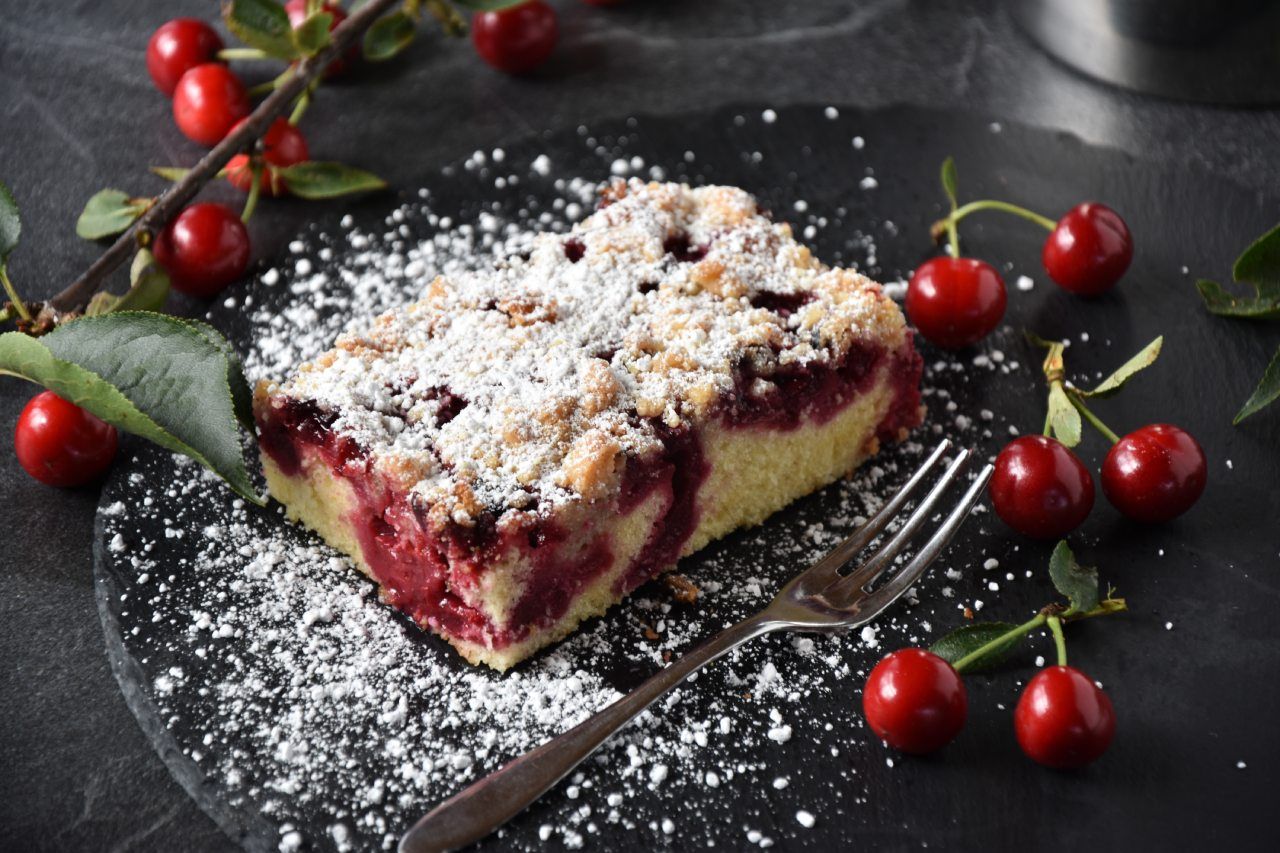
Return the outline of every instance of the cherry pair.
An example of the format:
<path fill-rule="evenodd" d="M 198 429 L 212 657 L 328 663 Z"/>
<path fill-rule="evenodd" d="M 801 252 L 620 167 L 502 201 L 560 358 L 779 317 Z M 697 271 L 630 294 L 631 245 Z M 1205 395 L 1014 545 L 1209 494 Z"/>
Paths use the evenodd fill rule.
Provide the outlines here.
<path fill-rule="evenodd" d="M 956 197 L 956 173 L 953 159 L 948 158 L 942 166 L 942 185 L 950 201 L 952 211 L 930 229 L 936 240 L 947 239 L 949 254 L 923 263 L 914 271 L 907 286 L 906 309 L 913 324 L 925 339 L 942 348 L 957 349 L 979 342 L 1000 324 L 1007 305 L 1007 290 L 1004 281 L 994 267 L 985 261 L 960 256 L 958 223 L 968 215 L 984 210 L 999 210 L 1022 217 L 1050 231 L 1042 250 L 1042 263 L 1052 279 L 1070 293 L 1094 297 L 1113 288 L 1132 261 L 1133 241 L 1126 223 L 1114 210 L 1097 202 L 1085 202 L 1074 207 L 1057 222 L 1019 206 L 996 200 L 978 200 L 959 207 Z"/>
<path fill-rule="evenodd" d="M 943 658 L 924 649 L 910 648 L 893 652 L 879 662 L 868 677 L 863 694 L 863 711 L 874 734 L 889 745 L 906 753 L 924 754 L 936 751 L 956 738 L 967 720 L 967 692 L 959 672 Z M 1081 768 L 1103 755 L 1115 734 L 1115 714 L 1110 698 L 1080 670 L 1063 664 L 1042 669 L 1024 688 L 1014 713 L 1015 736 L 1024 754 L 1046 767 L 1064 769 Z"/>
<path fill-rule="evenodd" d="M 1073 451 L 1057 439 L 1042 434 L 1013 439 L 997 457 L 989 491 L 995 511 L 1010 527 L 1028 536 L 1044 539 L 1061 537 L 1082 524 L 1094 505 L 1095 489 L 1091 473 Z M 1208 476 L 1203 450 L 1189 433 L 1171 424 L 1149 424 L 1115 440 L 1101 468 L 1102 489 L 1110 502 L 1124 515 L 1139 522 L 1157 523 L 1170 520 L 1189 510 L 1202 494 Z"/>

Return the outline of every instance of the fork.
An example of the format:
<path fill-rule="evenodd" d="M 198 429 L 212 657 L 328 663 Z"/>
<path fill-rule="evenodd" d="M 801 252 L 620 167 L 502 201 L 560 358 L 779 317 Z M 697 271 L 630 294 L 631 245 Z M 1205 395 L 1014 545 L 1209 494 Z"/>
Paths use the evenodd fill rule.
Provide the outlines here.
<path fill-rule="evenodd" d="M 481 840 L 529 806 L 574 769 L 609 738 L 655 701 L 706 665 L 752 639 L 779 630 L 834 633 L 860 627 L 876 617 L 912 587 L 953 536 L 977 502 L 993 471 L 988 463 L 913 558 L 873 589 L 874 582 L 893 567 L 906 544 L 932 515 L 950 485 L 960 476 L 972 453 L 960 449 L 930 491 L 907 518 L 870 557 L 846 574 L 842 571 L 890 525 L 914 491 L 942 461 L 952 444 L 944 439 L 901 488 L 872 518 L 813 566 L 791 579 L 763 610 L 708 639 L 587 720 L 480 779 L 435 807 L 400 839 L 399 853 L 438 853 L 463 847 Z"/>

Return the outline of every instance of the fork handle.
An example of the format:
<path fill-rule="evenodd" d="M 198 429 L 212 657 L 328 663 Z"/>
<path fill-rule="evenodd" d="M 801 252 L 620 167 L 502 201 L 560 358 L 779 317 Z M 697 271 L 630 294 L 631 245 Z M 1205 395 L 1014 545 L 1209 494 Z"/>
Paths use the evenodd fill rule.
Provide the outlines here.
<path fill-rule="evenodd" d="M 705 665 L 750 640 L 782 626 L 756 615 L 725 629 L 647 679 L 634 690 L 581 723 L 477 781 L 434 808 L 403 836 L 398 847 L 399 853 L 440 853 L 475 843 L 524 810 L 569 773 L 617 731 L 628 723 L 647 707 Z"/>

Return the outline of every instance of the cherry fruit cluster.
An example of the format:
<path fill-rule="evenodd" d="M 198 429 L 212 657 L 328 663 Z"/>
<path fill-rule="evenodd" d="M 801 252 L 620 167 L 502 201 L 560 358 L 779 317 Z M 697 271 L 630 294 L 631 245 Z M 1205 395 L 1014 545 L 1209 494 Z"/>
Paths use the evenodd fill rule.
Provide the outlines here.
<path fill-rule="evenodd" d="M 930 754 L 951 742 L 961 733 L 968 716 L 967 690 L 960 674 L 996 666 L 1033 632 L 1046 627 L 1054 639 L 1059 661 L 1034 675 L 1023 689 L 1014 712 L 1014 736 L 1025 755 L 1044 766 L 1060 769 L 1080 768 L 1098 759 L 1108 748 L 1114 735 L 1116 718 L 1111 699 L 1081 670 L 1067 665 L 1064 623 L 1122 612 L 1127 607 L 1123 599 L 1098 595 L 1096 571 L 1078 565 L 1065 541 L 1058 544 L 1050 563 L 1050 576 L 1069 604 L 1050 604 L 1021 626 L 992 623 L 967 625 L 938 640 L 930 649 L 908 648 L 894 651 L 877 663 L 865 682 L 862 707 L 869 727 L 886 745 L 910 754 Z"/>

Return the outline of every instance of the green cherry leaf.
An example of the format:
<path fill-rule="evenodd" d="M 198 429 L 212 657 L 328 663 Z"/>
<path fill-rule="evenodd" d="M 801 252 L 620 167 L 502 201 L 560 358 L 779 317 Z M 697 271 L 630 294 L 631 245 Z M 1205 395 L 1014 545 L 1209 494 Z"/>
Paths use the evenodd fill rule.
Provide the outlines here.
<path fill-rule="evenodd" d="M 99 291 L 92 296 L 84 310 L 84 316 L 98 316 L 106 314 L 116 309 L 123 297 L 104 291 Z"/>
<path fill-rule="evenodd" d="M 1053 383 L 1050 387 L 1048 399 L 1048 421 L 1054 437 L 1068 447 L 1075 447 L 1082 439 L 1082 423 L 1080 413 L 1071 402 L 1061 383 Z"/>
<path fill-rule="evenodd" d="M 76 223 L 76 234 L 86 240 L 94 240 L 116 235 L 124 231 L 145 212 L 150 204 L 149 200 L 132 198 L 122 191 L 114 189 L 103 189 L 90 198 Z"/>
<path fill-rule="evenodd" d="M 1070 606 L 1065 615 L 1089 611 L 1098 607 L 1100 599 L 1098 575 L 1095 568 L 1081 566 L 1077 561 L 1066 540 L 1062 540 L 1056 546 L 1051 556 L 1049 569 L 1050 577 L 1056 589 L 1069 600 Z"/>
<path fill-rule="evenodd" d="M 1264 320 L 1271 319 L 1280 319 L 1280 292 L 1272 294 L 1256 286 L 1254 298 L 1239 297 L 1227 291 L 1217 282 L 1201 279 L 1196 282 L 1196 286 L 1208 311 L 1219 316 Z"/>
<path fill-rule="evenodd" d="M 1253 242 L 1237 259 L 1233 268 L 1233 277 L 1236 282 L 1249 284 L 1254 292 L 1252 297 L 1238 296 L 1226 290 L 1218 283 L 1202 279 L 1195 283 L 1207 309 L 1216 315 L 1254 319 L 1280 319 L 1280 224 Z"/>
<path fill-rule="evenodd" d="M 1154 363 L 1162 350 L 1163 336 L 1158 336 L 1096 387 L 1090 391 L 1076 390 L 1080 396 L 1089 397 L 1106 398 L 1112 396 L 1120 390 L 1133 375 Z"/>
<path fill-rule="evenodd" d="M 224 17 L 228 28 L 244 43 L 273 57 L 286 60 L 297 59 L 299 55 L 287 14 L 283 6 L 273 0 L 232 0 L 225 8 Z"/>
<path fill-rule="evenodd" d="M 997 640 L 1017 627 L 1011 623 L 997 622 L 967 624 L 943 636 L 930 647 L 930 651 L 953 664 L 984 646 Z M 1024 635 L 1015 635 L 992 647 L 964 667 L 966 673 L 989 669 L 1002 664 L 1021 643 Z"/>
<path fill-rule="evenodd" d="M 151 251 L 144 248 L 136 254 L 131 267 L 130 276 L 131 286 L 114 310 L 123 311 L 159 311 L 166 301 L 170 288 L 170 280 L 168 274 L 156 261 Z"/>
<path fill-rule="evenodd" d="M 297 28 L 293 29 L 293 40 L 298 52 L 305 56 L 311 56 L 319 52 L 330 43 L 330 33 L 329 28 L 333 20 L 333 16 L 325 12 L 317 12 L 304 20 Z"/>
<path fill-rule="evenodd" d="M 265 503 L 253 487 L 245 466 L 238 423 L 243 423 L 243 380 L 237 360 L 229 359 L 230 344 L 208 326 L 149 312 L 118 312 L 71 321 L 38 339 L 15 331 L 0 335 L 0 372 L 24 378 L 42 385 L 124 431 L 134 433 L 172 451 L 187 455 L 220 476 L 237 494 L 259 505 Z"/>
<path fill-rule="evenodd" d="M 1280 296 L 1280 223 L 1251 244 L 1237 259 L 1233 267 L 1233 277 L 1235 281 L 1251 283 L 1275 295 Z"/>
<path fill-rule="evenodd" d="M 290 192 L 300 197 L 308 199 L 325 199 L 360 192 L 386 188 L 386 182 L 372 173 L 339 163 L 308 161 L 277 169 L 278 175 Z"/>
<path fill-rule="evenodd" d="M 1266 369 L 1257 387 L 1241 409 L 1234 417 L 1233 424 L 1238 424 L 1246 418 L 1258 412 L 1280 398 L 1280 348 L 1275 354 Z"/>
<path fill-rule="evenodd" d="M 405 11 L 398 11 L 376 20 L 363 36 L 363 54 L 367 60 L 375 62 L 386 61 L 396 56 L 411 44 L 417 34 L 414 20 Z"/>
<path fill-rule="evenodd" d="M 169 276 L 155 261 L 151 251 L 143 249 L 136 254 L 131 270 L 131 288 L 121 297 L 102 290 L 92 297 L 84 312 L 86 316 L 97 316 L 115 311 L 158 311 L 163 307 L 170 289 Z"/>
<path fill-rule="evenodd" d="M 940 175 L 942 186 L 950 202 L 953 211 L 958 205 L 957 172 L 954 157 L 948 156 L 942 163 Z"/>
<path fill-rule="evenodd" d="M 15 198 L 9 189 L 4 183 L 0 181 L 0 266 L 5 264 L 11 252 L 15 249 L 19 242 L 21 234 L 21 222 L 19 208 Z"/>

